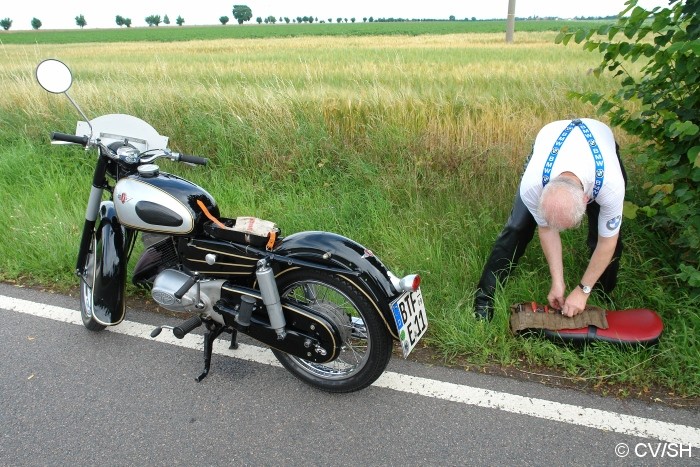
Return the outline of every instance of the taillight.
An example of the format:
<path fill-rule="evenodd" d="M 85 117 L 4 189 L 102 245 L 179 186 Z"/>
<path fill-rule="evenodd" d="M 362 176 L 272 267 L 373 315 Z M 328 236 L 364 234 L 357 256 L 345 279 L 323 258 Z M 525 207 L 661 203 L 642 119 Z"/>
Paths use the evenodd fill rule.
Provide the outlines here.
<path fill-rule="evenodd" d="M 418 274 L 413 274 L 404 277 L 400 281 L 399 286 L 402 292 L 413 292 L 419 289 L 421 279 Z"/>

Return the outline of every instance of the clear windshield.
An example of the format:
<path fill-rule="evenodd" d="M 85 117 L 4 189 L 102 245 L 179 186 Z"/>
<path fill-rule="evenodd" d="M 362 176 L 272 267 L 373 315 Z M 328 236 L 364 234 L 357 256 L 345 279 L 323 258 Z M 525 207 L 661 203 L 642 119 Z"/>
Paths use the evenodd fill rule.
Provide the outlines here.
<path fill-rule="evenodd" d="M 168 137 L 160 135 L 150 124 L 134 116 L 123 114 L 109 114 L 92 119 L 90 123 L 79 121 L 77 125 L 76 135 L 81 136 L 91 136 L 90 124 L 92 127 L 92 138 L 95 139 L 99 138 L 103 144 L 108 145 L 114 142 L 124 142 L 125 140 L 142 152 L 151 149 L 167 149 Z"/>

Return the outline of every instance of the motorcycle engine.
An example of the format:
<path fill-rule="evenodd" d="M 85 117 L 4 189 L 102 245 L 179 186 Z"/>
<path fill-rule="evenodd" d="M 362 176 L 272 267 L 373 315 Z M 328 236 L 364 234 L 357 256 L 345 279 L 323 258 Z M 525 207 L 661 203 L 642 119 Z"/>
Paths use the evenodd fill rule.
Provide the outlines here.
<path fill-rule="evenodd" d="M 219 315 L 213 311 L 213 304 L 220 300 L 221 290 L 224 280 L 203 280 L 198 283 L 199 287 L 199 300 L 197 296 L 198 285 L 193 285 L 179 300 L 175 296 L 176 292 L 189 280 L 189 276 L 183 272 L 173 269 L 166 269 L 159 273 L 154 280 L 151 293 L 154 301 L 167 310 L 175 312 L 179 312 L 198 313 L 208 315 Z"/>

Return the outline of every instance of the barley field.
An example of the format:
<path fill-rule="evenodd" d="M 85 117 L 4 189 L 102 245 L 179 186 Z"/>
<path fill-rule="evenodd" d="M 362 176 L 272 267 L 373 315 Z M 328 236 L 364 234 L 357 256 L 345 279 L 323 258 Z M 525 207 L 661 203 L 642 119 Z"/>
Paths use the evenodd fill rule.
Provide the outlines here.
<path fill-rule="evenodd" d="M 0 237 L 0 280 L 67 290 L 76 284 L 72 272 L 92 168 L 90 155 L 79 149 L 49 146 L 49 131 L 73 132 L 78 116 L 64 97 L 46 94 L 34 81 L 33 69 L 42 58 L 59 58 L 72 68 L 75 82 L 69 93 L 90 117 L 116 112 L 137 115 L 169 137 L 172 149 L 211 158 L 208 167 L 163 166 L 205 187 L 217 200 L 224 216 L 253 215 L 276 221 L 285 233 L 307 230 L 329 230 L 353 238 L 374 251 L 396 274 L 421 273 L 430 323 L 426 344 L 439 362 L 484 370 L 495 366 L 536 379 L 533 368 L 557 375 L 569 384 L 623 396 L 643 396 L 651 390 L 668 394 L 668 403 L 687 404 L 700 394 L 696 332 L 700 319 L 694 300 L 673 286 L 657 257 L 663 241 L 634 221 L 626 221 L 627 240 L 618 287 L 612 297 L 592 297 L 591 302 L 609 309 L 652 308 L 662 314 L 667 327 L 659 347 L 621 349 L 605 344 L 570 350 L 543 340 L 513 337 L 508 330 L 508 305 L 524 301 L 544 301 L 549 288 L 548 268 L 535 238 L 516 273 L 496 298 L 497 315 L 492 324 L 477 322 L 471 317 L 474 288 L 491 245 L 506 219 L 526 156 L 539 127 L 552 120 L 595 115 L 595 109 L 568 97 L 568 92 L 611 91 L 617 85 L 611 77 L 595 78 L 591 72 L 601 58 L 574 46 L 554 45 L 555 31 L 517 32 L 515 44 L 505 44 L 501 33 L 462 33 L 405 35 L 313 36 L 150 42 L 55 44 L 0 44 L 2 97 L 0 101 L 0 228 L 10 234 Z M 583 232 L 568 232 L 564 236 L 566 280 L 574 288 L 587 263 Z M 635 178 L 634 140 L 615 128 L 633 182 L 627 197 L 634 199 L 644 181 Z"/>

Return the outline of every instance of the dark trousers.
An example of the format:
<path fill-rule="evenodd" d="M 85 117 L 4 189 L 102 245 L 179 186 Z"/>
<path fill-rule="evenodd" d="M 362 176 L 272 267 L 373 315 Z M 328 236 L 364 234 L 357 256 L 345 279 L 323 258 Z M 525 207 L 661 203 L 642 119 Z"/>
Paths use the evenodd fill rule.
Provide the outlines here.
<path fill-rule="evenodd" d="M 482 306 L 492 306 L 494 294 L 497 284 L 505 282 L 524 253 L 529 243 L 532 239 L 537 225 L 532 215 L 522 201 L 518 188 L 510 215 L 503 229 L 496 240 L 491 253 L 486 263 L 477 287 L 475 299 L 475 307 Z M 597 283 L 605 293 L 610 293 L 616 287 L 619 262 L 623 250 L 622 233 L 620 232 L 612 261 L 601 276 Z M 597 245 L 598 239 L 598 219 L 600 211 L 600 205 L 595 201 L 588 204 L 586 211 L 588 220 L 587 245 L 591 256 Z M 627 176 L 621 161 L 620 166 L 626 184 Z"/>

